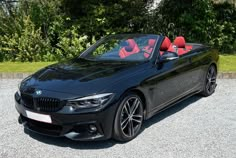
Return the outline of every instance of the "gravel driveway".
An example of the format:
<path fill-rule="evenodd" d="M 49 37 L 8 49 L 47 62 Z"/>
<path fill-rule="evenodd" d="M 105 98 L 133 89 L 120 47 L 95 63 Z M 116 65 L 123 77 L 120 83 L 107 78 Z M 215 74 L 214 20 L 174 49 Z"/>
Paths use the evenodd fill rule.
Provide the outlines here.
<path fill-rule="evenodd" d="M 224 158 L 236 158 L 236 80 L 218 80 L 218 86 L 216 92 L 211 96 L 207 98 L 203 98 L 199 96 L 194 96 L 179 104 L 157 115 L 145 122 L 143 132 L 135 139 L 127 143 L 121 144 L 112 140 L 99 142 L 76 142 L 63 138 L 53 138 L 39 135 L 25 131 L 22 126 L 17 123 L 18 114 L 15 109 L 14 104 L 13 95 L 16 90 L 19 80 L 0 80 L 0 158 L 36 158 L 40 157 L 45 158 L 84 157 L 100 157 L 104 158 L 119 157 L 133 157 L 137 158 L 141 157 L 180 158 L 200 157 L 205 158 L 215 157 Z"/>

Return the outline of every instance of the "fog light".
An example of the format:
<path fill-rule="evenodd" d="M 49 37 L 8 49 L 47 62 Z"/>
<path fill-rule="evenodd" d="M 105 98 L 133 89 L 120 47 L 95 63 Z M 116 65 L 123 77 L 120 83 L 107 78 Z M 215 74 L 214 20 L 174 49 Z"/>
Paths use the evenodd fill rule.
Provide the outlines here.
<path fill-rule="evenodd" d="M 94 125 L 89 125 L 89 130 L 92 132 L 96 132 L 97 131 L 97 127 Z"/>

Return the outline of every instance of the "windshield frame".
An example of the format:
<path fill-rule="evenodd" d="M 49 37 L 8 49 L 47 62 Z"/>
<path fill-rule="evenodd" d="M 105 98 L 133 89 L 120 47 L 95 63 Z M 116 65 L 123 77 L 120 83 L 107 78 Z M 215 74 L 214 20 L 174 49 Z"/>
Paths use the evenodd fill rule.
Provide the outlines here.
<path fill-rule="evenodd" d="M 153 59 L 153 56 L 156 56 L 156 51 L 160 44 L 159 44 L 162 39 L 162 37 L 161 35 L 151 34 L 116 34 L 114 35 L 110 35 L 103 37 L 102 38 L 92 45 L 90 47 L 80 54 L 78 58 L 81 58 L 86 60 L 97 61 L 104 61 L 121 62 L 145 62 L 149 61 Z M 119 38 L 133 38 L 141 36 L 152 36 L 156 38 L 156 41 L 151 54 L 150 57 L 147 58 L 143 60 L 125 60 L 121 59 L 119 60 L 118 58 L 114 60 L 115 59 L 100 59 L 98 60 L 94 58 L 86 58 L 87 55 L 98 48 L 103 42 L 110 39 Z"/>

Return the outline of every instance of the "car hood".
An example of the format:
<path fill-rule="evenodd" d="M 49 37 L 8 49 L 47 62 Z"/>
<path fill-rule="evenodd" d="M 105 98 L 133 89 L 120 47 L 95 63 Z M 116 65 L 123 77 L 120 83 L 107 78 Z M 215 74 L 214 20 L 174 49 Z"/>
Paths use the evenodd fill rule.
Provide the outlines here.
<path fill-rule="evenodd" d="M 75 59 L 77 60 L 72 60 L 55 64 L 42 69 L 37 72 L 27 79 L 26 83 L 24 85 L 29 87 L 33 87 L 37 89 L 74 94 L 81 96 L 96 94 L 110 86 L 115 84 L 116 82 L 128 77 L 133 74 L 137 72 L 137 66 L 142 65 L 142 63 L 132 62 L 106 62 L 90 61 L 82 59 Z"/>

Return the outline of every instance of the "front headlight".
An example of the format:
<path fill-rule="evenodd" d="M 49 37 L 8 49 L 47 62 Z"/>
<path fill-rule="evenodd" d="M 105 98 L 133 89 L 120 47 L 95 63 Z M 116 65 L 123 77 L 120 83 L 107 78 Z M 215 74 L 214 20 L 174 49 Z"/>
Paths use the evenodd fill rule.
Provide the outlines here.
<path fill-rule="evenodd" d="M 20 97 L 21 95 L 20 89 L 21 85 L 21 81 L 19 84 L 18 82 L 18 87 L 17 92 L 19 95 Z"/>
<path fill-rule="evenodd" d="M 24 88 L 27 83 L 27 81 L 28 81 L 33 77 L 31 75 L 25 78 L 21 81 L 18 83 L 18 87 L 17 92 L 19 95 L 20 97 L 21 95 L 21 88 L 22 90 L 23 86 Z"/>
<path fill-rule="evenodd" d="M 111 99 L 113 95 L 113 93 L 103 93 L 105 94 L 101 94 L 90 96 L 85 97 L 72 100 L 68 100 L 67 102 L 67 106 L 69 106 L 74 109 L 78 109 L 91 108 L 102 107 L 106 105 Z"/>

